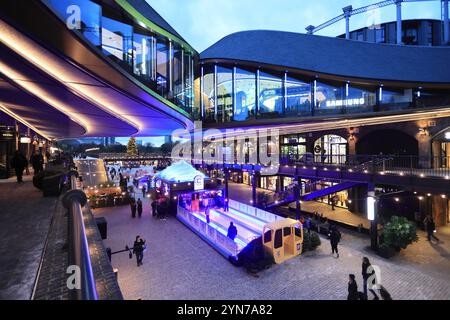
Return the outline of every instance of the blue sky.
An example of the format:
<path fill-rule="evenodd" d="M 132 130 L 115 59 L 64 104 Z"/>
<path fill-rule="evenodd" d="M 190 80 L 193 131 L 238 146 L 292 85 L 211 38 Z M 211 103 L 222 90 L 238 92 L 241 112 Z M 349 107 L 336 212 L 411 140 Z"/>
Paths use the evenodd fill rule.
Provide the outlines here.
<path fill-rule="evenodd" d="M 306 25 L 318 25 L 342 13 L 342 8 L 348 5 L 358 8 L 378 2 L 381 0 L 145 0 L 197 50 L 201 52 L 230 33 L 246 30 L 263 29 L 288 31 L 304 33 Z M 441 15 L 440 1 L 403 3 L 403 19 L 425 18 L 440 19 Z M 387 7 L 352 17 L 350 28 L 355 29 L 374 24 L 395 20 L 396 16 L 395 6 Z M 342 21 L 317 33 L 318 35 L 335 36 L 345 33 L 345 25 Z M 164 138 L 138 138 L 145 142 L 150 142 L 157 146 L 164 142 Z M 117 138 L 119 142 L 126 143 L 129 138 Z"/>
<path fill-rule="evenodd" d="M 261 29 L 281 30 L 304 33 L 306 25 L 318 25 L 342 13 L 342 8 L 348 5 L 357 8 L 375 3 L 382 0 L 145 0 L 184 37 L 194 48 L 200 52 L 230 33 L 244 30 Z M 440 19 L 441 14 L 440 7 L 440 1 L 431 1 L 423 3 L 403 3 L 403 19 L 422 18 L 431 18 Z M 351 29 L 354 29 L 377 23 L 395 20 L 396 12 L 395 6 L 389 6 L 370 13 L 361 14 L 351 18 Z M 345 33 L 345 24 L 341 22 L 329 27 L 318 34 L 330 36 L 335 36 Z"/>

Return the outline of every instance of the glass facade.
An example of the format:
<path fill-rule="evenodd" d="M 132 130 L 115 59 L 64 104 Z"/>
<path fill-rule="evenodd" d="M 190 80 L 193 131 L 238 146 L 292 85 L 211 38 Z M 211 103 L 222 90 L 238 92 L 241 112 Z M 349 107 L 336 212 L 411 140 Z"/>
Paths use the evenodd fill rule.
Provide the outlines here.
<path fill-rule="evenodd" d="M 287 72 L 279 73 L 262 69 L 255 69 L 217 64 L 206 64 L 200 68 L 200 72 L 195 82 L 194 90 L 197 95 L 193 107 L 195 119 L 201 119 L 206 122 L 225 123 L 235 121 L 247 121 L 255 119 L 274 119 L 282 117 L 302 117 L 353 114 L 368 112 L 387 111 L 422 107 L 426 107 L 425 102 L 420 104 L 422 97 L 413 97 L 419 91 L 415 89 L 389 89 L 382 86 L 378 87 L 374 86 L 370 87 L 358 86 L 349 82 L 340 82 L 329 83 L 321 79 L 310 80 Z M 427 96 L 427 102 L 431 99 Z"/>
<path fill-rule="evenodd" d="M 270 118 L 277 117 L 283 114 L 284 104 L 283 79 L 264 72 L 259 72 L 259 101 L 258 116 L 261 118 Z"/>
<path fill-rule="evenodd" d="M 101 50 L 102 54 L 128 72 L 134 75 L 136 79 L 161 96 L 191 114 L 193 113 L 194 101 L 194 57 L 195 53 L 163 35 L 157 33 L 141 24 L 136 23 L 124 13 L 113 17 L 105 15 L 101 6 L 90 0 L 42 0 L 72 30 L 80 34 L 90 43 Z"/>
<path fill-rule="evenodd" d="M 237 68 L 235 70 L 235 92 L 234 115 L 233 121 L 242 121 L 251 119 L 255 118 L 256 112 L 256 73 Z"/>

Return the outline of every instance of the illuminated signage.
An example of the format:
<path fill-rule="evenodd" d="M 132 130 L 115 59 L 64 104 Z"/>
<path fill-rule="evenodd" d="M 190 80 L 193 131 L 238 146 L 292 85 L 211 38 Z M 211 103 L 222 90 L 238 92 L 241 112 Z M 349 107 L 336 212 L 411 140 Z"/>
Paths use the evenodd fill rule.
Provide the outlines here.
<path fill-rule="evenodd" d="M 450 132 L 446 132 L 445 134 L 445 138 L 448 140 L 450 140 Z"/>
<path fill-rule="evenodd" d="M 14 137 L 14 134 L 10 133 L 3 133 L 2 136 L 5 137 Z"/>
<path fill-rule="evenodd" d="M 365 99 L 363 98 L 356 98 L 356 99 L 336 100 L 326 101 L 326 107 L 332 107 L 349 106 L 364 105 L 365 103 Z"/>
<path fill-rule="evenodd" d="M 196 175 L 194 179 L 194 190 L 203 190 L 204 188 L 204 177 L 200 175 Z"/>
<path fill-rule="evenodd" d="M 374 196 L 374 192 L 370 192 L 368 193 L 367 202 L 367 214 L 368 220 L 373 221 L 375 220 L 375 203 L 376 201 Z"/>
<path fill-rule="evenodd" d="M 20 139 L 20 143 L 26 144 L 31 143 L 31 138 L 29 137 L 21 137 Z"/>

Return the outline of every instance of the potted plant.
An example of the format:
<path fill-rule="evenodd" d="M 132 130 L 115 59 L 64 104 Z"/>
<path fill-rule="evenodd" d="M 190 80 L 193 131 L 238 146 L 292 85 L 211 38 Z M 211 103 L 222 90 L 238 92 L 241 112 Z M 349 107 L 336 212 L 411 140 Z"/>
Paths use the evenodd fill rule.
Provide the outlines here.
<path fill-rule="evenodd" d="M 416 225 L 404 217 L 392 216 L 389 222 L 386 223 L 381 231 L 380 236 L 380 243 L 379 254 L 384 257 L 389 258 L 394 255 L 402 249 L 405 249 L 411 244 L 418 241 Z"/>
<path fill-rule="evenodd" d="M 303 238 L 303 252 L 312 251 L 316 249 L 317 247 L 321 245 L 321 241 L 320 238 L 316 232 L 305 232 Z"/>

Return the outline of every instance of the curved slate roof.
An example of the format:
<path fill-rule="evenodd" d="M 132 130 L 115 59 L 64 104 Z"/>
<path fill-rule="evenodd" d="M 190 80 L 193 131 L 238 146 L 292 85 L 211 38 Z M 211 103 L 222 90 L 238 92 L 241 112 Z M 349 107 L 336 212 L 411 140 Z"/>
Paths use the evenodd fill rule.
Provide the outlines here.
<path fill-rule="evenodd" d="M 144 0 L 127 0 L 127 2 L 137 10 L 144 16 L 155 24 L 164 29 L 170 33 L 185 41 L 185 40 L 182 36 L 178 34 L 176 30 L 163 18 Z"/>
<path fill-rule="evenodd" d="M 434 47 L 404 46 L 385 44 L 379 44 L 329 37 L 277 31 L 256 30 L 234 33 L 224 38 L 201 53 L 200 58 L 204 60 L 214 59 L 221 60 L 234 60 L 271 65 L 338 76 L 366 79 L 409 82 L 432 83 L 450 83 L 450 47 Z"/>

